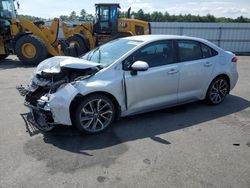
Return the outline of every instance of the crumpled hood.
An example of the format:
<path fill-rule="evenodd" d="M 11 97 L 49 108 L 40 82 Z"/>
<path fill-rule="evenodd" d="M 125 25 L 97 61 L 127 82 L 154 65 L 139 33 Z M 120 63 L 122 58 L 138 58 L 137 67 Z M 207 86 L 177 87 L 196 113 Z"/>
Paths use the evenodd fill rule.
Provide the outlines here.
<path fill-rule="evenodd" d="M 99 64 L 82 59 L 78 58 L 62 56 L 56 56 L 51 58 L 50 58 L 43 61 L 38 65 L 35 71 L 35 74 L 41 74 L 42 72 L 47 73 L 60 73 L 62 67 L 70 68 L 75 69 L 86 69 L 98 66 Z"/>

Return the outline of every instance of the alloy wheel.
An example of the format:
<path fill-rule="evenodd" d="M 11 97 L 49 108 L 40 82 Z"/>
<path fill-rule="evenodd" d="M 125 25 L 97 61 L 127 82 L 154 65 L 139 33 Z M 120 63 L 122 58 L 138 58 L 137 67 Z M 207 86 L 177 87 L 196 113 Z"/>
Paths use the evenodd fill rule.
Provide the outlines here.
<path fill-rule="evenodd" d="M 214 104 L 218 104 L 222 102 L 227 94 L 228 90 L 228 85 L 227 81 L 223 78 L 220 78 L 216 80 L 212 85 L 210 90 L 209 97 L 212 103 Z"/>
<path fill-rule="evenodd" d="M 107 127 L 109 125 L 113 118 L 113 112 L 111 104 L 107 101 L 103 99 L 95 99 L 86 103 L 83 107 L 80 114 L 80 121 L 82 128 L 88 131 L 89 132 L 97 132 L 101 131 Z"/>

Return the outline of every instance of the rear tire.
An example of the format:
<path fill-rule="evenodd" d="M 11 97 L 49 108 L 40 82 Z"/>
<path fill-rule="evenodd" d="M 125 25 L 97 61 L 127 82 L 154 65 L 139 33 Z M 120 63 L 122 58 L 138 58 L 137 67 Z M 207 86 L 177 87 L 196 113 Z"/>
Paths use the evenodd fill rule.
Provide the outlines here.
<path fill-rule="evenodd" d="M 229 92 L 230 87 L 227 79 L 223 77 L 217 77 L 219 78 L 215 78 L 211 83 L 208 89 L 206 96 L 206 102 L 211 105 L 217 105 L 223 102 L 226 96 Z"/>
<path fill-rule="evenodd" d="M 16 54 L 21 62 L 24 64 L 31 65 L 37 65 L 48 57 L 48 51 L 46 46 L 44 42 L 39 38 L 33 35 L 25 35 L 23 36 L 17 40 L 15 47 L 15 50 Z"/>
<path fill-rule="evenodd" d="M 0 61 L 5 59 L 5 58 L 9 56 L 5 54 L 1 54 L 3 55 L 0 55 Z"/>
<path fill-rule="evenodd" d="M 80 56 L 86 53 L 87 51 L 88 53 L 88 48 L 85 40 L 84 37 L 79 34 L 74 34 L 76 35 L 70 36 L 71 37 L 67 38 L 67 42 L 68 42 L 70 46 L 74 46 L 76 50 L 77 54 L 77 56 Z"/>
<path fill-rule="evenodd" d="M 95 134 L 103 131 L 109 127 L 111 127 L 110 126 L 114 120 L 115 116 L 115 107 L 111 99 L 104 95 L 98 94 L 94 94 L 89 96 L 88 96 L 78 103 L 78 105 L 74 111 L 73 113 L 72 120 L 74 125 L 82 132 L 88 134 Z"/>

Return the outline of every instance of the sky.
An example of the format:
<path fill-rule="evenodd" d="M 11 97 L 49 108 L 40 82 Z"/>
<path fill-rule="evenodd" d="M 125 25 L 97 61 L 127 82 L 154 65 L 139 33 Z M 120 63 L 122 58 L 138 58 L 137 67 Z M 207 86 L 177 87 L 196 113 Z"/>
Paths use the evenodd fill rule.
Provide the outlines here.
<path fill-rule="evenodd" d="M 142 8 L 144 12 L 162 11 L 163 12 L 167 11 L 171 14 L 185 14 L 204 15 L 211 14 L 217 17 L 226 17 L 235 18 L 240 16 L 249 17 L 250 19 L 250 0 L 226 0 L 222 1 L 216 0 L 207 0 L 203 1 L 193 0 L 123 0 L 119 1 L 105 0 L 94 0 L 90 1 L 78 0 L 62 0 L 58 1 L 54 0 L 19 0 L 20 5 L 20 9 L 18 11 L 19 14 L 25 14 L 45 18 L 51 18 L 58 17 L 61 15 L 69 15 L 72 11 L 76 11 L 79 15 L 81 9 L 85 9 L 86 12 L 94 14 L 95 11 L 94 6 L 95 3 L 120 3 L 122 12 L 131 7 L 132 11 L 136 11 Z"/>

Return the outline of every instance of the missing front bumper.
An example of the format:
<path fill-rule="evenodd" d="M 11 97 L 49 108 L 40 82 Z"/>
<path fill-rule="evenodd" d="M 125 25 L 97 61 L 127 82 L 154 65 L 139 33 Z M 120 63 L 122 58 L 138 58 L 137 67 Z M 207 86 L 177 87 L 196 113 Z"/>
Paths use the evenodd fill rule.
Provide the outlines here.
<path fill-rule="evenodd" d="M 25 106 L 31 109 L 32 113 L 34 114 L 37 112 L 36 122 L 38 122 L 38 124 L 44 124 L 43 118 L 47 118 L 46 121 L 48 125 L 52 125 L 57 124 L 71 126 L 72 124 L 70 114 L 70 105 L 73 100 L 78 93 L 79 93 L 77 89 L 71 84 L 68 84 L 64 87 L 59 89 L 54 93 L 50 93 L 50 91 L 43 88 L 44 87 L 38 87 L 38 88 L 31 86 L 33 85 L 24 87 L 22 85 L 17 87 L 16 87 L 20 94 L 20 95 L 25 97 Z M 40 117 L 45 115 L 46 116 L 42 118 Z M 40 119 L 42 123 L 39 122 Z M 39 128 L 43 126 L 39 125 L 41 126 Z"/>
<path fill-rule="evenodd" d="M 53 129 L 55 124 L 54 125 L 53 120 L 51 112 L 47 111 L 44 110 L 38 107 L 32 105 L 26 102 L 25 101 L 24 105 L 29 108 L 31 113 L 30 120 L 35 127 L 41 131 L 47 132 L 52 130 Z"/>
<path fill-rule="evenodd" d="M 19 86 L 16 87 L 16 88 L 21 96 L 25 96 L 30 92 L 27 87 L 25 87 L 21 85 Z"/>

